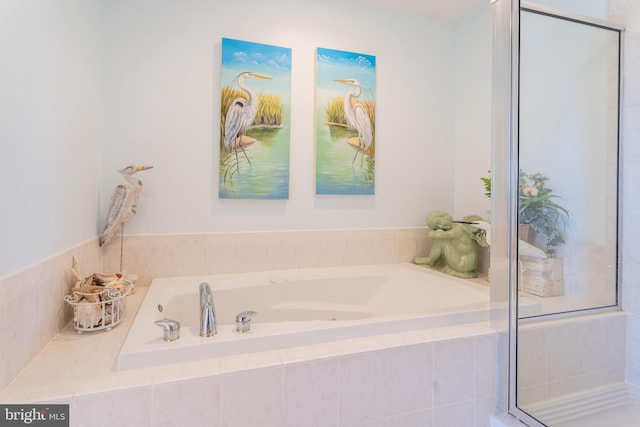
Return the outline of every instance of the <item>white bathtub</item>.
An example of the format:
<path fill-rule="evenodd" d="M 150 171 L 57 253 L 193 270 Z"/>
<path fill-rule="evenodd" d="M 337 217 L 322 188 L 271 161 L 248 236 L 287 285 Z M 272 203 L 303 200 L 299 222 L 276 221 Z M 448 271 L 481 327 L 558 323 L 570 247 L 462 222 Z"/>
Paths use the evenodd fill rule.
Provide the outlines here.
<path fill-rule="evenodd" d="M 163 278 L 153 280 L 118 356 L 117 367 L 122 369 L 223 356 L 337 340 L 488 320 L 489 314 L 489 287 L 476 282 L 453 277 L 411 264 L 383 265 L 278 271 L 255 273 Z M 199 285 L 202 281 L 210 284 L 214 299 L 218 333 L 213 338 L 199 337 Z M 152 322 L 166 317 L 181 323 L 180 340 L 165 343 L 161 328 Z M 238 313 L 249 310 L 258 312 L 251 322 L 251 333 L 236 333 L 235 317 Z"/>

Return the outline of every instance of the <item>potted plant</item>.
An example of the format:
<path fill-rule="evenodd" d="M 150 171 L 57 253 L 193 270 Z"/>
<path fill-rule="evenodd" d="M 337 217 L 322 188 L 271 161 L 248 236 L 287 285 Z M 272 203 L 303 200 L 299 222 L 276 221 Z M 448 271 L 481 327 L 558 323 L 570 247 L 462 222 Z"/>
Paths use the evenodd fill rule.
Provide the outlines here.
<path fill-rule="evenodd" d="M 544 250 L 548 257 L 554 257 L 557 246 L 566 242 L 565 228 L 569 215 L 569 211 L 556 202 L 559 198 L 548 185 L 549 178 L 539 173 L 530 174 L 521 170 L 519 178 L 519 188 L 518 219 L 520 224 L 529 227 L 536 233 L 544 236 Z M 489 176 L 480 178 L 484 185 L 486 196 L 491 197 L 491 177 L 489 173 Z"/>
<path fill-rule="evenodd" d="M 544 250 L 548 257 L 554 257 L 557 246 L 566 242 L 565 228 L 570 213 L 555 201 L 559 198 L 547 184 L 549 178 L 539 173 L 529 174 L 521 170 L 519 180 L 519 194 L 518 213 L 519 223 L 530 225 L 531 229 L 544 236 L 545 242 Z"/>

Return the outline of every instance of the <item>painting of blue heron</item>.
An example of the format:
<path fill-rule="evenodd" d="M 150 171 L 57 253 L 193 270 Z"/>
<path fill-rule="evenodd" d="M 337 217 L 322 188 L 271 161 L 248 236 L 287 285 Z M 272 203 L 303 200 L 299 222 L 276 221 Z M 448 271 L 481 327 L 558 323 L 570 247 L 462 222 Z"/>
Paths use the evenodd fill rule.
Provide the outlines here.
<path fill-rule="evenodd" d="M 291 49 L 259 43 L 223 38 L 222 43 L 221 95 L 219 157 L 219 198 L 224 199 L 288 199 L 289 191 L 291 58 Z"/>
<path fill-rule="evenodd" d="M 375 56 L 360 53 L 318 48 L 316 58 L 316 95 L 315 108 L 316 130 L 316 194 L 367 195 L 374 195 L 375 157 L 375 110 L 376 60 Z"/>

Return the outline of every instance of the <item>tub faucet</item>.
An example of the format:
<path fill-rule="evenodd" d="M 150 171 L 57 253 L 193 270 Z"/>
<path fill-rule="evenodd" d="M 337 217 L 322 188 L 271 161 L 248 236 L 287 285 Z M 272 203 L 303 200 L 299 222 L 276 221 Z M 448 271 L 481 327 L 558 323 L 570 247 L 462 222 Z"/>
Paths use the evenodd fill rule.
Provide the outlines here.
<path fill-rule="evenodd" d="M 214 303 L 212 294 L 208 283 L 202 282 L 200 286 L 200 335 L 204 337 L 209 337 L 214 335 L 217 333 Z"/>
<path fill-rule="evenodd" d="M 236 331 L 242 333 L 250 331 L 251 324 L 251 320 L 257 313 L 253 311 L 245 311 L 236 315 Z"/>
<path fill-rule="evenodd" d="M 177 321 L 165 318 L 160 320 L 155 321 L 154 324 L 158 325 L 163 329 L 164 341 L 169 342 L 179 339 L 180 331 L 180 323 Z"/>

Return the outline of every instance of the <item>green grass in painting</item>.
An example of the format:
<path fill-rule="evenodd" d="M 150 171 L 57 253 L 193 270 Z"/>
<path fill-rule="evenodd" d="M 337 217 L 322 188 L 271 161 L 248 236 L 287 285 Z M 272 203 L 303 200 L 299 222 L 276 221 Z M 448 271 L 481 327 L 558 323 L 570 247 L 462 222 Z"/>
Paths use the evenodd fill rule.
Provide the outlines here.
<path fill-rule="evenodd" d="M 364 165 L 363 171 L 366 181 L 370 182 L 374 182 L 375 168 L 374 163 L 372 159 L 370 158 L 366 158 Z"/>
<path fill-rule="evenodd" d="M 229 155 L 221 159 L 220 171 L 223 175 L 223 182 L 228 182 L 233 176 L 237 171 L 237 166 L 235 162 L 235 158 L 233 155 Z"/>
<path fill-rule="evenodd" d="M 280 96 L 273 94 L 261 94 L 259 96 L 259 104 L 255 119 L 254 120 L 254 125 L 259 126 L 264 126 L 273 127 L 282 126 L 284 118 L 284 110 Z"/>
<path fill-rule="evenodd" d="M 342 97 L 335 97 L 329 104 L 325 109 L 327 117 L 327 122 L 333 124 L 340 124 L 345 125 L 347 124 L 346 119 L 344 113 L 344 106 Z"/>

